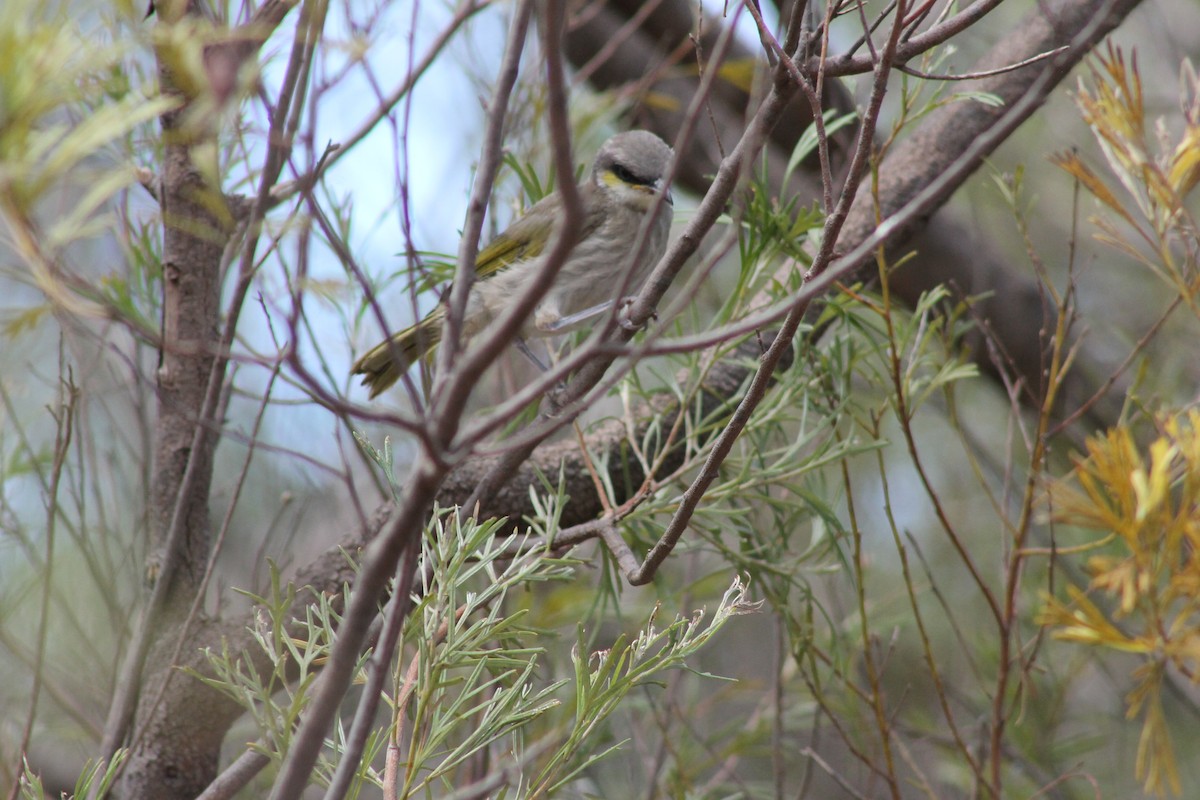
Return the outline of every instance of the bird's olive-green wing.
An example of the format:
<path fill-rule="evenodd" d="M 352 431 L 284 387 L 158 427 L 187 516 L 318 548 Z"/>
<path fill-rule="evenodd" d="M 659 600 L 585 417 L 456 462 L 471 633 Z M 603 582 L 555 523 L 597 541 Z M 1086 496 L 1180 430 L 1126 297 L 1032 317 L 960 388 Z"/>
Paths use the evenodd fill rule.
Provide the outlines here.
<path fill-rule="evenodd" d="M 561 200 L 557 193 L 544 198 L 530 208 L 504 231 L 494 238 L 476 257 L 476 275 L 478 279 L 483 279 L 514 263 L 535 258 L 542 254 L 551 238 L 555 224 L 561 216 Z M 591 199 L 588 185 L 580 187 L 585 209 L 585 216 L 579 238 L 587 238 L 604 220 Z"/>
<path fill-rule="evenodd" d="M 476 257 L 476 276 L 481 279 L 486 278 L 498 271 L 516 262 L 535 258 L 543 252 L 550 237 L 557 215 L 557 197 L 549 196 L 535 204 L 505 230 L 495 237 Z"/>

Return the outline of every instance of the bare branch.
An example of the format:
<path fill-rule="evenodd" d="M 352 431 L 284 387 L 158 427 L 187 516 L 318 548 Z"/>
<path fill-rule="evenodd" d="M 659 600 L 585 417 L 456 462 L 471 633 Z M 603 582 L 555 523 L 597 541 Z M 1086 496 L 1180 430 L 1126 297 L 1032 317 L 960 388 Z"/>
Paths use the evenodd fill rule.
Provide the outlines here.
<path fill-rule="evenodd" d="M 270 758 L 259 751 L 248 749 L 235 759 L 195 800 L 230 800 L 270 763 Z"/>

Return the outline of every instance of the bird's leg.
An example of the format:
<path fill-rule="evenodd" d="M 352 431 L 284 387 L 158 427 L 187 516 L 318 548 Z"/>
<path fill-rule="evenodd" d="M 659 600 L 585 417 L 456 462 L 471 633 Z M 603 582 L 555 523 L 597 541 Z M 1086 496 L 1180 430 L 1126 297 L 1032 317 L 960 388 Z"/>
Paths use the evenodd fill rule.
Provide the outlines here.
<path fill-rule="evenodd" d="M 517 349 L 525 356 L 543 373 L 547 373 L 551 370 L 531 349 L 523 337 L 517 337 L 514 343 Z"/>
<path fill-rule="evenodd" d="M 535 319 L 535 325 L 541 332 L 552 335 L 568 332 L 595 318 L 609 309 L 612 305 L 612 300 L 601 303 L 571 314 L 559 316 L 554 316 L 549 319 Z"/>
<path fill-rule="evenodd" d="M 573 313 L 548 320 L 538 320 L 534 323 L 540 331 L 552 335 L 570 331 L 591 320 L 610 309 L 614 303 L 610 300 Z M 623 315 L 618 315 L 618 323 L 624 330 L 635 331 L 640 328 L 631 325 Z M 623 311 L 637 299 L 633 296 L 626 296 L 617 302 Z"/>
<path fill-rule="evenodd" d="M 549 372 L 550 368 L 534 353 L 525 339 L 521 337 L 517 337 L 514 341 L 516 348 L 544 374 Z M 554 389 L 554 393 L 560 392 L 566 387 L 565 379 L 561 379 L 556 382 Z M 547 396 L 551 397 L 553 393 L 548 393 Z"/>

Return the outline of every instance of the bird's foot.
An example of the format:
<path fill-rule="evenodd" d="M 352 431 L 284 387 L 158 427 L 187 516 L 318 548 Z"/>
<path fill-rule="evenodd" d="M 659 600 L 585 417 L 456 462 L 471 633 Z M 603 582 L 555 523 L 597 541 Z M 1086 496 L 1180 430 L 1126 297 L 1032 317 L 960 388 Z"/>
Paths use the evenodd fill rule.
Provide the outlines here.
<path fill-rule="evenodd" d="M 632 307 L 637 299 L 636 296 L 626 296 L 618 302 L 620 308 L 617 315 L 617 320 L 618 324 L 623 330 L 634 333 L 646 327 L 646 323 L 638 324 L 632 321 L 629 316 Z M 652 309 L 647 322 L 651 320 L 657 321 L 658 318 L 657 311 Z"/>

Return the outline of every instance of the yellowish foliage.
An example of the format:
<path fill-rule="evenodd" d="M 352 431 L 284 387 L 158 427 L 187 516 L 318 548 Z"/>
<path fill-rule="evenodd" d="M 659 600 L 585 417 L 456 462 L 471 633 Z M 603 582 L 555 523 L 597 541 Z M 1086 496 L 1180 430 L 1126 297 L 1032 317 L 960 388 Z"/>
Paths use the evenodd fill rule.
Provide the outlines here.
<path fill-rule="evenodd" d="M 1159 436 L 1141 453 L 1127 427 L 1117 427 L 1087 443 L 1087 457 L 1078 461 L 1073 477 L 1053 483 L 1049 489 L 1054 520 L 1104 533 L 1095 546 L 1105 551 L 1088 559 L 1086 566 L 1091 579 L 1087 590 L 1068 586 L 1068 602 L 1048 597 L 1039 622 L 1053 629 L 1056 638 L 1141 655 L 1146 661 L 1134 674 L 1137 683 L 1127 698 L 1129 716 L 1144 718 L 1136 770 L 1149 791 L 1161 794 L 1170 789 L 1179 793 L 1179 781 L 1161 703 L 1161 686 L 1165 670 L 1172 668 L 1196 682 L 1200 675 L 1200 409 L 1161 421 Z M 1108 597 L 1108 603 L 1095 602 L 1089 594 Z"/>
<path fill-rule="evenodd" d="M 753 89 L 753 82 L 758 66 L 758 60 L 754 58 L 736 58 L 727 60 L 719 67 L 719 74 L 721 78 L 744 92 L 750 93 Z"/>
<path fill-rule="evenodd" d="M 1079 157 L 1077 153 L 1072 151 L 1051 155 L 1051 162 L 1065 170 L 1078 180 L 1097 199 L 1132 225 L 1136 224 L 1135 220 L 1126 210 L 1110 187 Z"/>
<path fill-rule="evenodd" d="M 1195 410 L 1162 420 L 1157 438 L 1142 451 L 1126 427 L 1118 427 L 1088 442 L 1086 458 L 1080 459 L 1071 478 L 1053 482 L 1049 491 L 1055 521 L 1101 532 L 1085 565 L 1091 580 L 1086 588 L 1068 586 L 1066 601 L 1047 597 L 1040 620 L 1059 639 L 1137 655 L 1144 661 L 1134 673 L 1135 686 L 1126 699 L 1129 717 L 1143 720 L 1135 770 L 1149 793 L 1180 792 L 1180 783 L 1161 699 L 1163 678 L 1171 669 L 1195 681 L 1200 677 L 1200 437 L 1200 411 Z M 1095 218 L 1100 239 L 1156 274 L 1176 291 L 1195 315 L 1200 318 L 1200 230 L 1185 202 L 1200 180 L 1200 81 L 1190 63 L 1183 65 L 1181 84 L 1182 131 L 1173 136 L 1163 120 L 1148 124 L 1138 63 L 1112 46 L 1092 65 L 1090 81 L 1081 80 L 1076 100 L 1106 159 L 1109 176 L 1102 176 L 1073 151 L 1052 158 L 1100 203 L 1105 215 Z"/>
<path fill-rule="evenodd" d="M 648 107 L 671 112 L 675 112 L 681 110 L 681 104 L 677 99 L 669 94 L 662 92 L 651 91 L 646 93 L 642 100 Z"/>
<path fill-rule="evenodd" d="M 1090 81 L 1081 80 L 1075 97 L 1082 117 L 1094 133 L 1112 175 L 1129 195 L 1124 199 L 1074 152 L 1053 155 L 1052 161 L 1076 178 L 1116 219 L 1099 218 L 1100 238 L 1141 263 L 1178 290 L 1193 311 L 1200 317 L 1200 279 L 1196 267 L 1197 226 L 1185 202 L 1200 180 L 1200 81 L 1190 63 L 1184 62 L 1181 83 L 1182 132 L 1173 137 L 1162 120 L 1150 126 L 1146 118 L 1142 85 L 1135 58 L 1126 59 L 1122 52 L 1110 44 L 1107 53 L 1092 63 Z"/>

